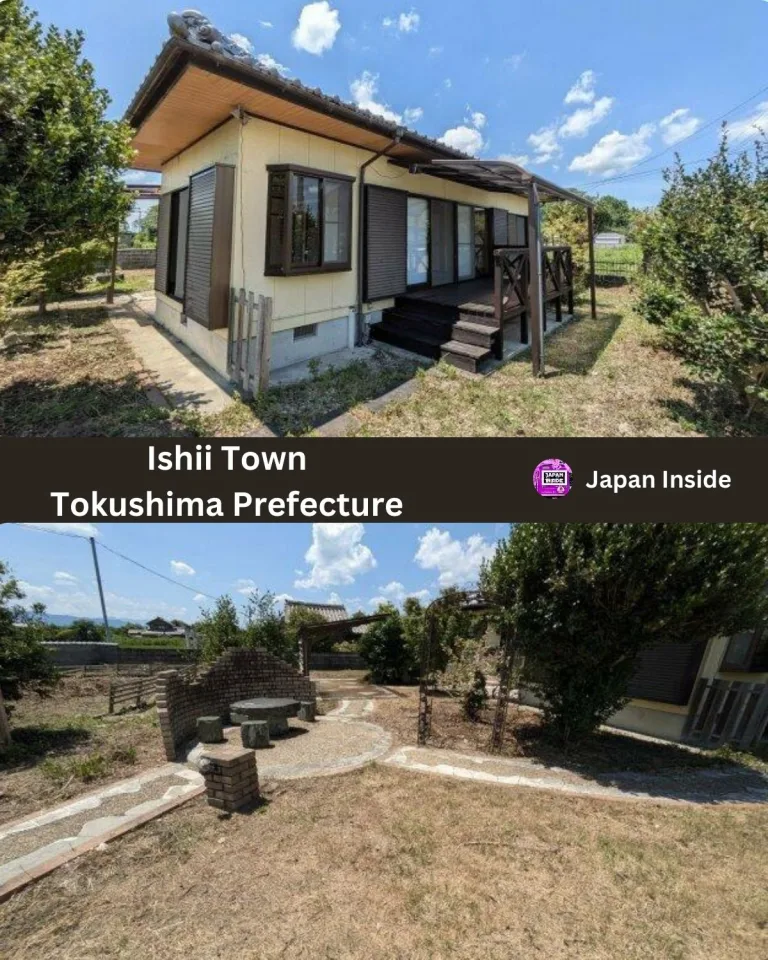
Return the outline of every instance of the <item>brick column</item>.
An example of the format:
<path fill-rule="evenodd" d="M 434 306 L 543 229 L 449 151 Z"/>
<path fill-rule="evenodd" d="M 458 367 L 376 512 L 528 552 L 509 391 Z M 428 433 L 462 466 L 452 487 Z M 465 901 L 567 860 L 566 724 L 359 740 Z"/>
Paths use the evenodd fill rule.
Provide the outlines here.
<path fill-rule="evenodd" d="M 232 812 L 258 801 L 260 794 L 255 755 L 253 750 L 228 744 L 224 746 L 209 748 L 201 755 L 199 766 L 205 780 L 208 805 L 227 812 Z"/>

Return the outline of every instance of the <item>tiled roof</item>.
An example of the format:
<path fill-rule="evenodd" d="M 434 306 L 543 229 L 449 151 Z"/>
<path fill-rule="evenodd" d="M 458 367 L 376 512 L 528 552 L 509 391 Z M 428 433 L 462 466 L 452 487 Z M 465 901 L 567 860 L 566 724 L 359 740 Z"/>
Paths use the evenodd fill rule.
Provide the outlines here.
<path fill-rule="evenodd" d="M 293 609 L 299 609 L 318 614 L 329 622 L 340 622 L 350 619 L 350 615 L 344 605 L 315 603 L 286 600 L 284 606 L 285 615 L 288 617 Z"/>

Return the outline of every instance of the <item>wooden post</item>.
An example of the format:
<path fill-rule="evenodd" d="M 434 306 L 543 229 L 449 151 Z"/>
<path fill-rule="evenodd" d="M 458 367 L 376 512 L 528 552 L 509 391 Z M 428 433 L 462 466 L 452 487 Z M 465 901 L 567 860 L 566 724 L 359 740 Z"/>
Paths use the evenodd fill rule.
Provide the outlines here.
<path fill-rule="evenodd" d="M 7 747 L 11 742 L 11 733 L 7 713 L 5 708 L 1 688 L 0 690 L 0 747 Z"/>
<path fill-rule="evenodd" d="M 115 693 L 114 686 L 114 682 L 111 682 L 109 688 L 109 704 L 108 711 L 111 715 L 114 711 L 114 699 Z"/>
<path fill-rule="evenodd" d="M 597 319 L 596 286 L 595 264 L 594 227 L 594 209 L 590 206 L 588 210 L 589 255 L 590 275 L 591 315 L 593 319 Z"/>
<path fill-rule="evenodd" d="M 236 314 L 235 341 L 235 379 L 238 384 L 242 384 L 243 322 L 243 317 L 245 306 L 245 290 L 241 288 L 238 295 Z"/>
<path fill-rule="evenodd" d="M 532 366 L 534 376 L 544 376 L 543 328 L 543 306 L 541 269 L 542 255 L 540 238 L 539 205 L 538 192 L 535 183 L 531 182 L 528 187 L 528 240 L 530 264 L 529 298 L 530 308 L 530 327 Z"/>
<path fill-rule="evenodd" d="M 259 358 L 258 385 L 259 394 L 269 389 L 271 349 L 272 319 L 273 302 L 271 297 L 259 297 L 259 308 L 261 320 L 262 336 Z"/>
<path fill-rule="evenodd" d="M 112 247 L 109 285 L 106 298 L 106 303 L 111 306 L 114 302 L 118 254 L 120 228 L 120 224 L 118 223 L 115 230 Z"/>
<path fill-rule="evenodd" d="M 251 342 L 253 335 L 253 322 L 255 305 L 253 292 L 249 292 L 247 304 L 247 321 L 245 325 L 245 350 L 244 369 L 245 373 L 243 387 L 243 395 L 245 399 L 249 399 L 253 397 L 253 391 L 251 383 Z"/>
<path fill-rule="evenodd" d="M 566 277 L 568 285 L 568 312 L 570 317 L 572 318 L 574 313 L 574 278 L 573 271 L 572 248 L 569 247 L 566 253 L 567 265 Z"/>

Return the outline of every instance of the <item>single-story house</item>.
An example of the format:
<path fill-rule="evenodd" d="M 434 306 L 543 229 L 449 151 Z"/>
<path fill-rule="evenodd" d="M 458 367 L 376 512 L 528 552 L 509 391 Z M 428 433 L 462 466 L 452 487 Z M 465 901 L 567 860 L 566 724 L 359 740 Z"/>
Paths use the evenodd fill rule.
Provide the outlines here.
<path fill-rule="evenodd" d="M 156 320 L 223 375 L 232 377 L 236 354 L 238 375 L 244 334 L 236 321 L 238 292 L 268 299 L 272 316 L 268 337 L 258 343 L 271 371 L 369 343 L 371 338 L 474 370 L 491 355 L 503 356 L 505 336 L 530 345 L 535 369 L 550 305 L 556 322 L 572 310 L 572 265 L 569 247 L 541 247 L 539 224 L 540 202 L 568 199 L 593 211 L 590 202 L 509 162 L 473 159 L 443 144 L 264 67 L 202 16 L 189 11 L 168 17 L 172 33 L 129 106 L 125 117 L 134 129 L 134 169 L 162 172 L 157 255 Z"/>
<path fill-rule="evenodd" d="M 625 246 L 628 242 L 625 234 L 618 232 L 613 232 L 609 231 L 596 234 L 594 242 L 596 247 L 607 248 L 617 248 Z"/>
<path fill-rule="evenodd" d="M 610 726 L 673 741 L 696 740 L 704 729 L 717 740 L 726 725 L 733 721 L 735 734 L 745 731 L 752 716 L 755 720 L 754 737 L 768 739 L 768 628 L 762 627 L 732 637 L 685 643 L 665 643 L 642 652 L 628 692 L 631 698 L 628 704 L 608 720 Z M 537 701 L 532 692 L 521 689 L 521 702 L 535 705 Z"/>
<path fill-rule="evenodd" d="M 321 617 L 331 624 L 341 624 L 342 626 L 334 637 L 334 642 L 353 641 L 366 632 L 370 625 L 347 625 L 352 618 L 344 604 L 327 604 L 286 600 L 284 604 L 284 615 L 286 620 L 290 620 L 292 616 L 298 613 L 310 613 Z"/>

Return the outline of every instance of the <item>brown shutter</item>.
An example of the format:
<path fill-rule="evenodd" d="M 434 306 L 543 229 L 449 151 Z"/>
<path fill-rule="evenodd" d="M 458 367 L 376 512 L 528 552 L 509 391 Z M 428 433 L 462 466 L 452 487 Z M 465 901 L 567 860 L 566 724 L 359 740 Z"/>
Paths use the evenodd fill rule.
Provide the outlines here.
<path fill-rule="evenodd" d="M 160 195 L 158 211 L 158 227 L 156 251 L 156 263 L 155 290 L 166 295 L 168 288 L 168 269 L 170 233 L 171 194 Z"/>
<path fill-rule="evenodd" d="M 645 699 L 679 705 L 685 705 L 690 697 L 706 646 L 706 642 L 690 642 L 686 643 L 665 643 L 643 650 L 637 659 L 636 672 L 629 684 L 628 695 L 634 698 Z"/>
<path fill-rule="evenodd" d="M 494 247 L 500 247 L 507 246 L 509 242 L 508 213 L 505 210 L 497 208 L 490 209 L 492 243 Z"/>
<path fill-rule="evenodd" d="M 227 326 L 231 263 L 234 187 L 234 168 L 219 165 L 192 176 L 190 181 L 185 290 L 185 312 L 188 317 L 213 330 Z"/>
<path fill-rule="evenodd" d="M 372 186 L 366 186 L 364 278 L 364 297 L 367 302 L 399 295 L 405 292 L 407 285 L 407 195 L 404 191 Z"/>
<path fill-rule="evenodd" d="M 185 285 L 186 255 L 189 203 L 189 188 L 179 191 L 178 211 L 177 246 L 177 257 L 175 279 L 175 296 L 180 299 L 184 299 Z"/>

